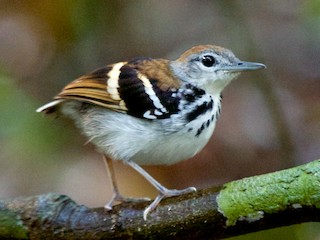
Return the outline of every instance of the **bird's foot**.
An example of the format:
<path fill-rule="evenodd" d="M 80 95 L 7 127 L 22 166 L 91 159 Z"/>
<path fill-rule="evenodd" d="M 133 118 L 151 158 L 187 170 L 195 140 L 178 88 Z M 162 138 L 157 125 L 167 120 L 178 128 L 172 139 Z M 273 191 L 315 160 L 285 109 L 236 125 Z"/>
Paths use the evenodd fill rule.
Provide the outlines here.
<path fill-rule="evenodd" d="M 148 198 L 137 198 L 123 197 L 122 195 L 114 193 L 111 199 L 104 207 L 107 210 L 111 210 L 114 205 L 121 203 L 134 203 L 150 201 L 152 199 Z"/>
<path fill-rule="evenodd" d="M 162 187 L 160 190 L 159 194 L 149 206 L 144 210 L 143 215 L 144 220 L 146 221 L 147 219 L 148 214 L 154 210 L 158 205 L 162 199 L 169 197 L 178 196 L 196 191 L 196 188 L 194 187 L 190 187 L 185 189 L 179 190 L 173 189 L 169 189 Z"/>

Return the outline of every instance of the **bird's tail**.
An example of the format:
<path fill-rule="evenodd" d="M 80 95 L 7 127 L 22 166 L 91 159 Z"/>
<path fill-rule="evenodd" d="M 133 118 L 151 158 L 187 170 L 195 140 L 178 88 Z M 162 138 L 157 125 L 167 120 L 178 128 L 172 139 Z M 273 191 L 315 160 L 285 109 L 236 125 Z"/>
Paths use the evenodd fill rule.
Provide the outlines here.
<path fill-rule="evenodd" d="M 56 112 L 58 106 L 61 102 L 66 101 L 62 99 L 58 99 L 53 101 L 52 101 L 40 107 L 35 111 L 38 112 L 43 112 L 47 114 L 53 113 Z"/>

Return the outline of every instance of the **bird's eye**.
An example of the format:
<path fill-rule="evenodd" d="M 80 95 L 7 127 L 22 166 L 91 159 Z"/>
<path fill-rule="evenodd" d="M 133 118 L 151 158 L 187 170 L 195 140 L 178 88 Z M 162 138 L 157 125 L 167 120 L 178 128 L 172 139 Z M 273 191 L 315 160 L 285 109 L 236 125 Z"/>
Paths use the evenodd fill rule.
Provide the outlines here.
<path fill-rule="evenodd" d="M 216 60 L 213 56 L 209 55 L 206 55 L 201 58 L 201 62 L 204 66 L 209 67 L 211 67 L 216 64 Z"/>

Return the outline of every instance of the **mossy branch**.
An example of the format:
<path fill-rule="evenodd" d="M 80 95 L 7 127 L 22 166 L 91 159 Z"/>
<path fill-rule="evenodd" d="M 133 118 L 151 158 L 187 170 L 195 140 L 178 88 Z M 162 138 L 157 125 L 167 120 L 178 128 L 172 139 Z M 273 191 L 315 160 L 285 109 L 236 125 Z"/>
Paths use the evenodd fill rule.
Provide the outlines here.
<path fill-rule="evenodd" d="M 51 193 L 43 195 L 30 197 L 22 197 L 14 199 L 0 201 L 0 239 L 107 239 L 111 238 L 122 239 L 202 239 L 206 238 L 219 239 L 261 230 L 299 223 L 320 220 L 320 160 L 307 164 L 286 170 L 248 178 L 228 183 L 220 187 L 207 189 L 183 196 L 171 198 L 163 200 L 158 208 L 148 216 L 147 222 L 142 217 L 144 208 L 148 205 L 148 202 L 122 204 L 114 207 L 112 211 L 106 211 L 102 208 L 91 209 L 84 206 L 78 205 L 67 196 Z"/>

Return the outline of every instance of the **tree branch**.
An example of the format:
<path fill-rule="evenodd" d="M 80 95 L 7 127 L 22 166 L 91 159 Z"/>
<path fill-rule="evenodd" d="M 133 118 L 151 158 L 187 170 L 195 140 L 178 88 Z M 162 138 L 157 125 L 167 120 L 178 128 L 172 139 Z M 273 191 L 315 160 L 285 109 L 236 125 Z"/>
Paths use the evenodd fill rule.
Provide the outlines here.
<path fill-rule="evenodd" d="M 221 187 L 202 190 L 195 193 L 163 200 L 158 208 L 148 216 L 148 221 L 143 220 L 143 210 L 150 203 L 146 202 L 136 203 L 125 203 L 114 207 L 112 211 L 106 211 L 102 208 L 91 209 L 84 206 L 78 205 L 67 196 L 51 193 L 39 196 L 25 197 L 0 201 L 0 238 L 23 239 L 105 239 L 109 238 L 128 239 L 164 238 L 169 239 L 201 239 L 206 238 L 219 239 L 276 227 L 311 221 L 320 221 L 320 160 L 286 170 L 248 178 L 228 183 Z"/>

